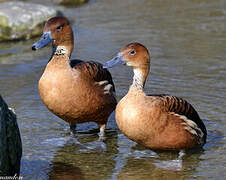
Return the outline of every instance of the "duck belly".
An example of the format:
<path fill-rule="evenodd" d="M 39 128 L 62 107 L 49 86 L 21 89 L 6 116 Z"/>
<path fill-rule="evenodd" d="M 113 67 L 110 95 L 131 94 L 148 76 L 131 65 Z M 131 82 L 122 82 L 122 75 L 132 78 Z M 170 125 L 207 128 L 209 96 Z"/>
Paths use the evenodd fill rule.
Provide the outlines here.
<path fill-rule="evenodd" d="M 142 141 L 144 141 L 144 137 L 150 133 L 146 131 L 145 122 L 146 121 L 142 121 L 142 117 L 143 115 L 142 111 L 139 107 L 139 103 L 137 100 L 137 104 L 133 103 L 131 103 L 124 97 L 118 104 L 116 107 L 116 122 L 118 126 L 122 133 L 126 135 L 127 137 L 136 142 L 143 144 Z"/>
<path fill-rule="evenodd" d="M 168 150 L 176 150 L 185 149 L 197 146 L 199 142 L 199 138 L 185 129 L 187 128 L 183 125 L 184 121 L 180 119 L 173 119 L 169 113 L 163 111 L 159 108 L 155 107 L 155 105 L 149 106 L 141 105 L 143 104 L 138 102 L 133 104 L 126 101 L 122 99 L 119 103 L 116 108 L 116 121 L 118 126 L 122 133 L 126 135 L 130 139 L 151 149 Z"/>
<path fill-rule="evenodd" d="M 47 107 L 53 113 L 67 122 L 72 124 L 88 122 L 94 122 L 102 124 L 105 124 L 109 115 L 114 109 L 114 104 L 106 103 L 106 96 L 101 96 L 99 92 L 98 92 L 90 86 L 90 83 L 82 82 L 79 80 L 72 79 L 62 78 L 55 76 L 50 76 L 53 78 L 46 78 L 44 74 L 39 81 L 39 91 L 41 98 L 43 102 Z"/>

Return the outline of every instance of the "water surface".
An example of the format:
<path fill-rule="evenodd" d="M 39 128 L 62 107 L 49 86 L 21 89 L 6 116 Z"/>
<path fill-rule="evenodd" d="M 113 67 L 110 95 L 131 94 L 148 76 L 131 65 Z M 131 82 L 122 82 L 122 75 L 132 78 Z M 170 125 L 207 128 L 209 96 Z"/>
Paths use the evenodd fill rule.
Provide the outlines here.
<path fill-rule="evenodd" d="M 225 100 L 226 94 L 226 56 L 225 52 L 226 44 L 225 18 L 226 18 L 225 4 L 223 0 L 213 1 L 209 0 L 185 1 L 175 0 L 171 1 L 147 0 L 112 1 L 96 0 L 90 0 L 88 4 L 75 8 L 67 8 L 59 7 L 71 21 L 76 38 L 74 51 L 71 57 L 86 60 L 93 60 L 104 62 L 111 58 L 125 45 L 131 42 L 137 41 L 147 46 L 151 54 L 151 71 L 144 90 L 148 93 L 165 93 L 185 98 L 197 109 L 208 130 L 207 144 L 203 147 L 203 151 L 190 152 L 180 161 L 176 152 L 153 152 L 129 140 L 118 130 L 113 113 L 109 119 L 104 145 L 96 143 L 98 136 L 96 132 L 90 132 L 93 128 L 97 128 L 95 124 L 90 123 L 79 125 L 79 131 L 90 131 L 86 133 L 78 133 L 79 144 L 70 137 L 69 129 L 67 124 L 48 111 L 41 101 L 37 89 L 38 80 L 43 72 L 51 52 L 49 47 L 36 52 L 31 52 L 31 46 L 37 39 L 26 41 L 0 44 L 0 92 L 10 106 L 14 108 L 18 116 L 18 120 L 23 142 L 23 153 L 21 175 L 26 179 L 124 179 L 225 179 L 226 173 L 225 163 L 226 159 L 226 145 L 225 140 L 226 122 L 226 104 Z M 120 67 L 110 70 L 114 79 L 118 99 L 122 98 L 127 92 L 132 79 L 132 71 L 127 67 Z"/>

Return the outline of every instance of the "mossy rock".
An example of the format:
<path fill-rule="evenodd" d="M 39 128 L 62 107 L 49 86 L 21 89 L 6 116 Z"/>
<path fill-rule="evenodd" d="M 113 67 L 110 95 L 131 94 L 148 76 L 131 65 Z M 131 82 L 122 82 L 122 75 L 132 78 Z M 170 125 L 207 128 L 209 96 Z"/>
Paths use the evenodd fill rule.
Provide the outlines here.
<path fill-rule="evenodd" d="M 41 34 L 42 32 L 43 25 L 46 20 L 52 17 L 57 15 L 57 11 L 53 8 L 38 4 L 33 3 L 29 3 L 19 2 L 14 1 L 12 2 L 6 2 L 0 3 L 0 41 L 18 40 L 21 39 L 30 39 L 30 38 Z"/>
<path fill-rule="evenodd" d="M 88 2 L 88 0 L 57 0 L 58 3 L 62 5 L 69 6 L 76 6 L 81 5 Z"/>

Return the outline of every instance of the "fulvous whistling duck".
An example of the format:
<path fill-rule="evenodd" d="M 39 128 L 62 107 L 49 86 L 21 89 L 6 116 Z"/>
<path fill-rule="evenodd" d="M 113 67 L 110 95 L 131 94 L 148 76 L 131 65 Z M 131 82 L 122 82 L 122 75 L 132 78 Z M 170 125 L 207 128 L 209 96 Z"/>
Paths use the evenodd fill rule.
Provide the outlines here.
<path fill-rule="evenodd" d="M 36 50 L 44 47 L 51 43 L 52 43 L 52 55 L 39 81 L 38 86 L 39 92 L 42 100 L 49 110 L 62 119 L 69 123 L 72 131 L 75 128 L 77 123 L 94 122 L 98 124 L 100 129 L 100 133 L 103 134 L 107 121 L 109 116 L 115 108 L 117 103 L 116 99 L 114 95 L 115 89 L 111 75 L 108 70 L 103 68 L 102 64 L 92 61 L 70 60 L 70 58 L 74 45 L 73 31 L 68 20 L 64 17 L 53 17 L 45 23 L 41 39 L 32 45 L 32 50 Z"/>
<path fill-rule="evenodd" d="M 128 93 L 119 102 L 116 107 L 116 121 L 119 128 L 128 138 L 151 149 L 158 150 L 183 150 L 203 145 L 206 141 L 207 132 L 204 124 L 195 109 L 186 100 L 174 96 L 164 95 L 146 95 L 143 90 L 150 67 L 150 57 L 147 48 L 141 44 L 137 43 L 131 43 L 120 50 L 116 57 L 106 63 L 105 68 L 109 68 L 119 64 L 123 64 L 132 67 L 134 73 L 133 82 L 129 89 Z"/>

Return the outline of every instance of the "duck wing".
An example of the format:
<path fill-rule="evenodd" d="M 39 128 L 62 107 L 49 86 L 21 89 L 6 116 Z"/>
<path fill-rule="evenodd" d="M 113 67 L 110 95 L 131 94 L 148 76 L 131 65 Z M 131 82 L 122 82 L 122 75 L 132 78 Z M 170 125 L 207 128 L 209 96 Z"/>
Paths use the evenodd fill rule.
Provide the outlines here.
<path fill-rule="evenodd" d="M 70 61 L 70 64 L 72 68 L 76 68 L 81 69 L 83 73 L 84 73 L 92 79 L 97 82 L 99 82 L 103 81 L 103 82 L 107 81 L 107 83 L 112 85 L 112 89 L 114 93 L 115 91 L 115 86 L 113 82 L 112 77 L 109 71 L 105 68 L 102 67 L 104 66 L 100 63 L 93 61 L 86 61 L 86 62 L 81 60 L 75 59 Z"/>
<path fill-rule="evenodd" d="M 197 128 L 201 129 L 202 133 L 203 131 L 203 136 L 204 144 L 206 141 L 207 131 L 205 126 L 201 119 L 200 118 L 197 112 L 192 105 L 185 100 L 181 98 L 175 96 L 171 96 L 166 94 L 161 94 L 159 95 L 147 95 L 149 96 L 153 96 L 159 98 L 163 103 L 165 107 L 165 109 L 173 115 L 178 117 L 179 118 L 183 116 L 184 116 L 189 120 L 190 120 L 196 124 L 194 124 L 193 128 L 195 128 L 194 126 L 197 125 Z M 181 116 L 178 116 L 179 115 Z"/>

